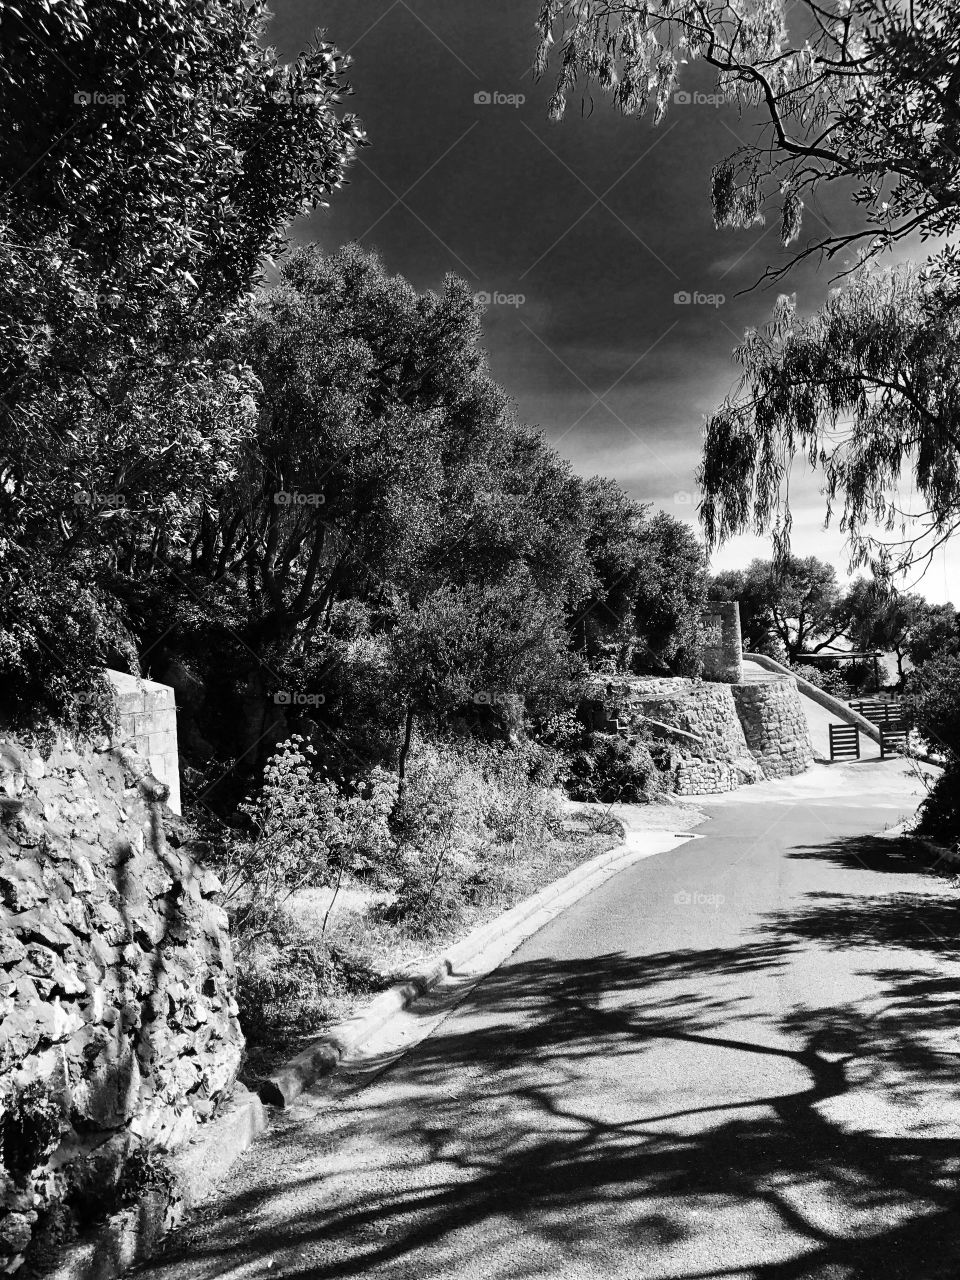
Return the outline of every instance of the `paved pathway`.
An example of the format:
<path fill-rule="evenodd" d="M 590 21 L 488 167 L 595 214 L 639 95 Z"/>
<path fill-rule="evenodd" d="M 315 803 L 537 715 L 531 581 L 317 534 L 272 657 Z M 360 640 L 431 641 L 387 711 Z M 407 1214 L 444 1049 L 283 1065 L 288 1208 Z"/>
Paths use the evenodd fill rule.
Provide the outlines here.
<path fill-rule="evenodd" d="M 955 1280 L 960 1274 L 960 1039 L 960 910 L 950 883 L 893 854 L 894 845 L 871 835 L 913 809 L 919 797 L 904 764 L 889 761 L 817 768 L 791 784 L 761 784 L 711 805 L 700 837 L 625 871 L 529 940 L 402 1059 L 358 1091 L 307 1098 L 241 1162 L 219 1203 L 173 1242 L 165 1259 L 142 1272 L 152 1280 L 206 1280 L 213 1277 L 484 1279 L 797 1280 Z"/>

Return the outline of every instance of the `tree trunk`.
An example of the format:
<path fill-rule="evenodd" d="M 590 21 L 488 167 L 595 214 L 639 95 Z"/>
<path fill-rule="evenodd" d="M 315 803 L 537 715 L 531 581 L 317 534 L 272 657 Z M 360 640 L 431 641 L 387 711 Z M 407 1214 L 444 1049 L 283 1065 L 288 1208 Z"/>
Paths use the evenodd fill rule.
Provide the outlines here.
<path fill-rule="evenodd" d="M 398 792 L 391 816 L 396 812 L 404 794 L 406 766 L 411 744 L 414 721 L 414 709 L 412 703 L 408 703 L 406 714 L 404 734 L 398 759 Z"/>

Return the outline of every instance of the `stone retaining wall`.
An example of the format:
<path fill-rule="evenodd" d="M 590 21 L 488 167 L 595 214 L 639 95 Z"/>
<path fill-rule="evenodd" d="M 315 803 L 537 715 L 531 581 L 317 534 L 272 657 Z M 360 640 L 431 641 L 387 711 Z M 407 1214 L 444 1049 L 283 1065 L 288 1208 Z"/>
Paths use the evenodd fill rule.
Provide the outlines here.
<path fill-rule="evenodd" d="M 747 742 L 755 759 L 759 762 L 767 778 L 779 778 L 804 772 L 812 766 L 814 757 L 808 726 L 795 679 L 789 676 L 771 676 L 768 681 L 730 685 Z"/>
<path fill-rule="evenodd" d="M 604 716 L 613 716 L 627 734 L 643 732 L 646 720 L 655 720 L 692 736 L 693 740 L 675 739 L 678 749 L 672 769 L 672 786 L 678 794 L 689 795 L 725 792 L 763 777 L 751 754 L 740 723 L 730 685 L 676 677 L 645 677 L 611 676 L 597 682 L 598 700 L 604 706 Z M 598 721 L 594 727 L 603 729 L 605 724 Z"/>
<path fill-rule="evenodd" d="M 165 787 L 152 776 L 144 758 L 126 749 L 78 752 L 64 739 L 47 755 L 0 738 L 0 1142 L 0 1272 L 15 1270 L 25 1253 L 34 1266 L 49 1261 L 55 1246 L 142 1178 L 154 1153 L 180 1146 L 231 1092 L 242 1053 L 226 917 L 214 898 L 220 888 L 213 874 L 198 869 L 165 826 Z"/>
<path fill-rule="evenodd" d="M 731 684 L 677 677 L 610 676 L 597 680 L 593 728 L 636 734 L 650 728 L 645 722 L 652 719 L 692 737 L 674 736 L 676 748 L 672 781 L 674 789 L 682 795 L 721 793 L 764 778 L 779 778 L 806 771 L 814 761 L 806 718 L 794 679 L 772 676 L 768 682 Z"/>
<path fill-rule="evenodd" d="M 729 685 L 675 677 L 609 677 L 604 683 L 606 704 L 615 710 L 616 718 L 634 732 L 646 717 L 657 719 L 696 736 L 709 759 L 731 763 L 750 756 Z"/>

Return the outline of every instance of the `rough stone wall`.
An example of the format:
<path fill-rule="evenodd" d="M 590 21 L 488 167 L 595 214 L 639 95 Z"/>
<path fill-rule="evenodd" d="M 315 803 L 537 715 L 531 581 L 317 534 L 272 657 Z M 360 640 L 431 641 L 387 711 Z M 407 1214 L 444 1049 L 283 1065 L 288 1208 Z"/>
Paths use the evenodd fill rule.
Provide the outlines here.
<path fill-rule="evenodd" d="M 612 676 L 597 682 L 596 707 L 603 706 L 602 719 L 594 722 L 594 728 L 610 728 L 615 722 L 619 731 L 632 734 L 642 731 L 644 719 L 651 719 L 694 736 L 695 742 L 678 739 L 672 782 L 679 794 L 706 794 L 724 792 L 763 778 L 780 778 L 805 771 L 813 764 L 813 752 L 805 716 L 795 680 L 786 675 L 759 682 L 731 684 L 670 677 L 659 678 Z"/>
<path fill-rule="evenodd" d="M 680 795 L 702 795 L 722 793 L 736 789 L 744 783 L 745 779 L 739 768 L 724 762 L 695 758 L 681 762 L 676 768 L 674 776 L 675 792 Z"/>
<path fill-rule="evenodd" d="M 804 772 L 812 766 L 814 758 L 808 725 L 795 680 L 789 676 L 771 676 L 769 680 L 732 686 L 732 691 L 747 743 L 767 778 L 779 778 Z"/>
<path fill-rule="evenodd" d="M 741 627 L 738 602 L 712 601 L 703 610 L 702 617 L 706 633 L 703 654 L 703 674 L 706 679 L 734 683 L 740 682 L 743 676 Z"/>
<path fill-rule="evenodd" d="M 724 792 L 760 779 L 763 775 L 753 759 L 741 727 L 730 685 L 677 677 L 642 677 L 616 676 L 598 683 L 598 701 L 626 734 L 641 732 L 645 719 L 652 719 L 693 736 L 695 740 L 679 742 L 672 771 L 672 785 L 679 794 L 706 794 Z M 606 727 L 598 722 L 596 728 Z"/>
<path fill-rule="evenodd" d="M 169 686 L 108 669 L 106 674 L 116 694 L 120 712 L 117 741 L 125 742 L 148 760 L 153 775 L 167 785 L 170 792 L 167 802 L 172 812 L 179 814 L 181 810 L 176 704 L 174 690 Z"/>
<path fill-rule="evenodd" d="M 729 686 L 680 677 L 614 677 L 606 682 L 608 703 L 615 707 L 618 721 L 624 722 L 632 729 L 638 728 L 643 717 L 649 717 L 696 735 L 708 758 L 731 763 L 750 756 Z"/>
<path fill-rule="evenodd" d="M 164 826 L 164 787 L 150 774 L 145 759 L 125 749 L 80 754 L 65 740 L 44 755 L 0 737 L 0 1201 L 0 1272 L 15 1269 L 25 1250 L 34 1263 L 95 1210 L 109 1205 L 151 1153 L 181 1145 L 233 1087 L 242 1049 L 225 915 L 214 899 L 219 887 L 213 874 L 198 869 Z"/>

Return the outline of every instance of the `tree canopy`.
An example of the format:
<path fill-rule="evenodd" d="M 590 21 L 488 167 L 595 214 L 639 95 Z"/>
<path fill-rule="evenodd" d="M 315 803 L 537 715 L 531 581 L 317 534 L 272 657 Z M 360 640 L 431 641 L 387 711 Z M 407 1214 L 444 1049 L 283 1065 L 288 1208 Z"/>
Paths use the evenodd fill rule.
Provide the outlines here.
<path fill-rule="evenodd" d="M 549 113 L 561 119 L 571 97 L 603 93 L 626 115 L 663 118 L 686 65 L 701 61 L 716 70 L 718 89 L 742 107 L 759 109 L 767 122 L 756 138 L 717 163 L 712 174 L 712 199 L 717 226 L 747 227 L 764 222 L 768 200 L 776 203 L 783 245 L 799 239 L 804 206 L 823 186 L 838 184 L 857 206 L 860 225 L 850 232 L 826 234 L 799 252 L 835 255 L 853 245 L 871 257 L 909 234 L 946 235 L 960 226 L 960 118 L 957 111 L 959 39 L 954 5 L 947 0 L 919 5 L 892 5 L 883 0 L 803 0 L 791 6 L 780 0 L 736 0 L 691 4 L 684 0 L 623 0 L 542 0 L 538 21 L 541 38 L 536 64 L 540 75 L 547 71 L 557 45 L 559 66 Z M 944 260 L 956 264 L 956 251 L 950 250 Z"/>
<path fill-rule="evenodd" d="M 812 556 L 803 558 L 792 556 L 782 561 L 753 560 L 745 570 L 726 571 L 712 578 L 709 588 L 710 598 L 739 600 L 742 633 L 746 649 L 783 654 L 792 662 L 827 648 L 846 633 L 848 619 L 834 567 Z"/>
<path fill-rule="evenodd" d="M 883 0 L 805 0 L 789 7 L 781 0 L 733 0 L 730 4 L 588 0 L 545 0 L 540 11 L 539 71 L 548 69 L 554 43 L 563 50 L 550 112 L 559 119 L 570 96 L 598 89 L 627 114 L 663 118 L 685 63 L 703 62 L 717 70 L 719 90 L 767 122 L 757 136 L 713 168 L 712 199 L 717 226 L 743 228 L 763 222 L 769 201 L 777 204 L 782 244 L 799 243 L 804 206 L 825 186 L 838 186 L 855 212 L 853 229 L 810 239 L 794 256 L 848 254 L 842 265 L 854 278 L 811 317 L 799 316 L 795 298 L 780 297 L 768 327 L 750 330 L 735 355 L 743 371 L 739 387 L 707 421 L 701 472 L 703 524 L 711 546 L 747 529 L 773 534 L 777 556 L 787 556 L 790 542 L 790 482 L 795 457 L 805 458 L 824 484 L 828 520 L 839 505 L 841 528 L 849 535 L 851 561 L 888 577 L 919 563 L 956 530 L 960 495 L 957 414 L 957 299 L 960 286 L 960 247 L 937 247 L 922 270 L 906 265 L 880 272 L 870 261 L 907 236 L 945 241 L 960 228 L 960 37 L 953 3 L 892 5 Z M 790 265 L 766 270 L 778 278 Z M 914 506 L 901 495 L 916 490 Z"/>
<path fill-rule="evenodd" d="M 770 326 L 749 331 L 735 355 L 744 371 L 738 390 L 707 420 L 700 478 L 704 493 L 701 512 L 708 540 L 717 543 L 740 531 L 772 529 L 779 552 L 788 550 L 791 525 L 789 495 L 793 459 L 799 455 L 824 477 L 829 511 L 839 505 L 841 529 L 848 534 L 854 564 L 870 564 L 886 575 L 925 561 L 960 525 L 960 330 L 955 307 L 945 286 L 917 268 L 907 265 L 888 270 L 864 269 L 843 289 L 834 291 L 821 310 L 807 319 L 798 315 L 794 299 L 781 297 Z"/>

